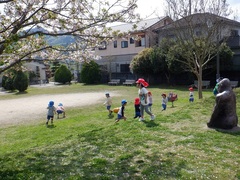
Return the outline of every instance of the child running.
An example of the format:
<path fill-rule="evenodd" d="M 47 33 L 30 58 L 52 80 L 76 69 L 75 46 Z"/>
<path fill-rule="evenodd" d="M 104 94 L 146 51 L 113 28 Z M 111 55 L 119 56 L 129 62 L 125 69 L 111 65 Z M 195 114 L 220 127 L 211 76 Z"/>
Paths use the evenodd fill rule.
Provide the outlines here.
<path fill-rule="evenodd" d="M 162 111 L 165 110 L 166 110 L 168 100 L 165 93 L 163 93 L 162 96 Z"/>
<path fill-rule="evenodd" d="M 105 106 L 106 104 L 106 109 L 107 109 L 109 113 L 108 116 L 110 117 L 112 114 L 111 106 L 112 104 L 112 100 L 109 93 L 107 92 L 106 94 L 105 92 L 106 100 L 104 103 Z"/>
<path fill-rule="evenodd" d="M 124 119 L 125 122 L 127 118 L 126 118 L 124 114 L 125 108 L 126 104 L 127 106 L 127 102 L 124 98 L 124 101 L 123 99 L 121 103 L 122 105 L 119 109 L 115 123 L 117 123 L 122 119 Z"/>
<path fill-rule="evenodd" d="M 135 98 L 134 106 L 135 108 L 135 114 L 134 119 L 138 117 L 140 118 L 141 117 L 140 112 L 140 98 Z"/>
<path fill-rule="evenodd" d="M 136 84 L 138 88 L 139 88 L 138 93 L 140 100 L 140 110 L 141 118 L 140 116 L 139 121 L 144 121 L 144 111 L 148 114 L 150 115 L 150 120 L 154 120 L 155 119 L 155 115 L 151 112 L 149 110 L 148 104 L 148 100 L 147 100 L 148 98 L 147 93 L 148 95 L 148 90 L 145 88 L 149 86 L 149 85 L 144 79 L 140 78 L 136 81 Z"/>

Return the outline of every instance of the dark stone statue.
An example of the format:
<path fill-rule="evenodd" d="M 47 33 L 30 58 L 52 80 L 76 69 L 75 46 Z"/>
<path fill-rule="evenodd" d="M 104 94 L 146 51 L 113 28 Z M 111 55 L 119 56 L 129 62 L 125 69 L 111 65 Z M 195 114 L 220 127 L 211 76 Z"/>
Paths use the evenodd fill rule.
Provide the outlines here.
<path fill-rule="evenodd" d="M 238 122 L 238 118 L 236 112 L 236 98 L 235 94 L 232 89 L 231 84 L 229 79 L 225 78 L 218 83 L 218 93 L 216 96 L 216 101 L 214 109 L 209 122 L 207 123 L 208 127 L 213 128 L 227 129 L 231 129 L 237 126 Z"/>

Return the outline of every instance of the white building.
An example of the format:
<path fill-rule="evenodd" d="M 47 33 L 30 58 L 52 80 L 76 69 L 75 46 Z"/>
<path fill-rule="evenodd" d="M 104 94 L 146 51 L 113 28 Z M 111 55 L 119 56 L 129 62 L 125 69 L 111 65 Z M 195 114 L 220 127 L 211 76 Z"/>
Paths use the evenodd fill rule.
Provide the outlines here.
<path fill-rule="evenodd" d="M 147 19 L 135 24 L 131 23 L 124 24 L 111 27 L 113 31 L 119 31 L 118 36 L 113 38 L 112 40 L 107 42 L 105 41 L 101 42 L 101 47 L 95 49 L 95 54 L 102 57 L 97 62 L 101 67 L 109 75 L 108 79 L 117 78 L 123 81 L 126 79 L 135 79 L 134 75 L 130 71 L 130 63 L 134 56 L 136 55 L 145 48 L 150 47 L 158 43 L 157 35 L 153 30 L 166 25 L 172 22 L 172 19 L 168 17 L 163 17 L 159 18 Z"/>

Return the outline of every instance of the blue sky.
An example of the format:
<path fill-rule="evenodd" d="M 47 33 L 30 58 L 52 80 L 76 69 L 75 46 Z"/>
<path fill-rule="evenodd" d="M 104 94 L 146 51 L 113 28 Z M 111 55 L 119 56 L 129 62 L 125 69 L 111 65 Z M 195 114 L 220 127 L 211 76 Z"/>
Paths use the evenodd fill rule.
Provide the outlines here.
<path fill-rule="evenodd" d="M 164 16 L 164 12 L 165 6 L 164 4 L 165 0 L 138 0 L 137 5 L 138 3 L 138 7 L 137 11 L 141 16 L 141 18 L 145 18 L 150 15 L 152 15 L 149 17 Z M 231 9 L 235 12 L 228 18 L 232 18 L 234 16 L 232 15 L 238 14 L 238 19 L 236 20 L 240 21 L 240 0 L 227 0 L 227 3 L 230 5 Z M 154 11 L 154 9 L 157 13 L 158 11 L 157 15 L 152 14 L 150 13 Z M 211 0 L 214 1 L 216 0 Z"/>
<path fill-rule="evenodd" d="M 164 12 L 165 6 L 164 4 L 165 0 L 138 0 L 137 5 L 138 3 L 138 9 L 135 11 L 140 14 L 141 18 L 154 17 L 160 16 L 164 16 L 165 15 Z M 232 19 L 237 13 L 238 17 L 237 20 L 240 21 L 240 0 L 227 0 L 227 2 L 230 6 L 233 11 L 232 15 L 228 18 Z M 155 11 L 157 12 L 157 14 L 151 13 Z M 0 11 L 2 9 L 1 5 L 0 7 Z M 216 0 L 211 0 L 214 1 Z"/>

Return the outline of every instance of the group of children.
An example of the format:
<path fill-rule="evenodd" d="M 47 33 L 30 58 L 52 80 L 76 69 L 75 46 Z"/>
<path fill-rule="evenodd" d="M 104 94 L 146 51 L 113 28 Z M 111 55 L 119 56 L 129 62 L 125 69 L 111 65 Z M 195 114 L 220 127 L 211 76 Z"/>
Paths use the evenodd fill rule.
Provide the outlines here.
<path fill-rule="evenodd" d="M 54 114 L 57 114 L 57 118 L 59 119 L 59 115 L 62 114 L 63 114 L 63 118 L 67 117 L 66 116 L 65 112 L 65 108 L 64 108 L 62 103 L 59 103 L 57 107 L 57 109 L 54 105 L 54 101 L 50 101 L 47 107 L 48 111 L 47 112 L 47 119 L 46 124 L 47 126 L 49 122 L 51 119 L 51 124 L 53 124 Z"/>
<path fill-rule="evenodd" d="M 152 97 L 152 93 L 145 88 L 149 85 L 148 84 L 145 80 L 140 78 L 136 82 L 139 88 L 139 97 L 135 98 L 134 103 L 135 110 L 135 114 L 134 119 L 139 117 L 139 121 L 143 121 L 144 120 L 143 115 L 145 110 L 146 113 L 150 115 L 152 121 L 153 120 L 155 119 L 155 115 L 152 112 L 152 108 L 153 102 Z M 111 110 L 112 102 L 112 100 L 109 93 L 107 92 L 106 94 L 105 92 L 106 100 L 104 103 L 108 112 L 108 116 L 111 117 L 113 112 L 117 113 L 117 117 L 115 121 L 115 123 L 119 122 L 121 119 L 125 120 L 127 119 L 124 113 L 125 107 L 127 104 L 127 100 L 123 99 L 121 102 L 121 107 L 117 108 L 114 108 L 114 110 Z M 56 114 L 58 119 L 60 114 L 63 114 L 63 118 L 65 118 L 65 110 L 62 103 L 58 103 L 57 109 L 54 105 L 54 101 L 50 101 L 47 108 L 47 110 L 48 108 L 46 125 L 49 125 L 48 124 L 51 119 L 51 124 L 53 124 L 54 114 L 58 113 Z M 164 93 L 160 96 L 162 96 L 162 111 L 167 109 L 168 98 L 167 95 Z M 189 102 L 194 102 L 193 89 L 191 86 L 189 89 L 190 93 L 189 94 Z"/>
<path fill-rule="evenodd" d="M 145 80 L 140 78 L 136 83 L 138 85 L 139 89 L 138 93 L 140 97 L 136 98 L 135 99 L 134 105 L 135 107 L 135 114 L 134 118 L 139 118 L 139 121 L 143 121 L 144 119 L 143 117 L 144 111 L 148 114 L 150 115 L 152 121 L 153 120 L 155 119 L 155 115 L 150 111 L 152 111 L 151 106 L 152 108 L 152 93 L 145 88 L 149 85 L 148 84 Z M 117 108 L 114 108 L 114 110 L 111 110 L 112 100 L 109 93 L 105 93 L 106 97 L 106 101 L 105 101 L 104 105 L 106 105 L 106 108 L 109 113 L 109 118 L 112 114 L 112 112 L 113 112 L 117 113 L 117 117 L 115 123 L 119 122 L 121 119 L 125 120 L 127 119 L 125 115 L 124 114 L 125 107 L 127 104 L 127 102 L 124 98 L 121 103 L 121 107 Z"/>
<path fill-rule="evenodd" d="M 137 82 L 136 80 L 136 82 L 139 87 L 139 97 L 135 98 L 134 102 L 135 114 L 134 119 L 139 117 L 139 121 L 143 121 L 144 119 L 143 117 L 144 109 L 146 113 L 150 115 L 152 121 L 153 120 L 155 119 L 155 115 L 152 112 L 152 108 L 153 102 L 152 97 L 152 93 L 144 88 L 148 86 L 148 84 L 145 80 L 140 78 Z M 112 100 L 109 93 L 108 92 L 104 95 L 106 95 L 106 100 L 104 104 L 105 106 L 106 104 L 106 108 L 109 113 L 108 115 L 109 117 L 111 116 L 113 112 L 117 113 L 117 118 L 115 119 L 115 123 L 119 122 L 121 119 L 125 120 L 127 119 L 124 114 L 125 107 L 127 104 L 127 102 L 124 98 L 121 103 L 121 107 L 117 108 L 113 108 L 115 109 L 111 110 L 112 103 Z M 162 111 L 166 110 L 168 101 L 168 98 L 166 94 L 164 93 L 160 96 L 162 96 Z M 191 86 L 189 89 L 189 102 L 193 102 L 194 100 L 194 96 L 193 92 L 194 90 Z"/>

